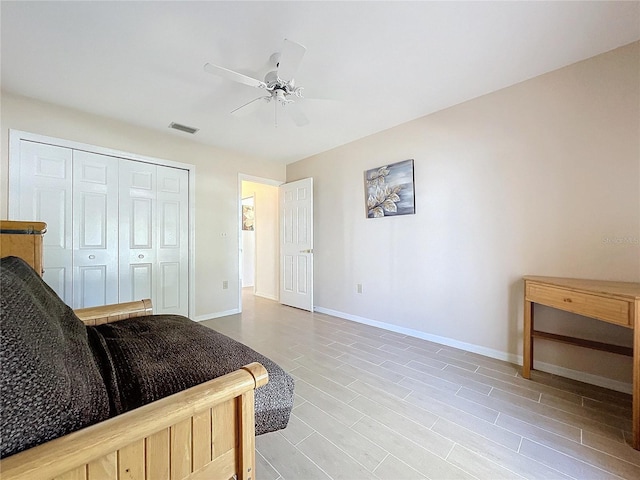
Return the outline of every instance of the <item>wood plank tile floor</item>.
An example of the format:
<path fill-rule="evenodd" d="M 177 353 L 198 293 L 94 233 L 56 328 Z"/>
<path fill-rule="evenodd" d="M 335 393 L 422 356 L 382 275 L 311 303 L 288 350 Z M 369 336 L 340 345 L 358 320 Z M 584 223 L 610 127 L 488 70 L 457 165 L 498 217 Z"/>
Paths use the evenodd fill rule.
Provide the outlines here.
<path fill-rule="evenodd" d="M 295 406 L 287 429 L 257 437 L 257 480 L 370 479 L 392 480 L 409 479 L 640 479 L 640 453 L 627 445 L 631 428 L 631 396 L 536 371 L 532 381 L 523 379 L 517 365 L 318 313 L 305 312 L 245 293 L 243 297 L 243 313 L 211 320 L 202 323 L 244 343 L 274 360 L 293 375 L 296 381 Z"/>

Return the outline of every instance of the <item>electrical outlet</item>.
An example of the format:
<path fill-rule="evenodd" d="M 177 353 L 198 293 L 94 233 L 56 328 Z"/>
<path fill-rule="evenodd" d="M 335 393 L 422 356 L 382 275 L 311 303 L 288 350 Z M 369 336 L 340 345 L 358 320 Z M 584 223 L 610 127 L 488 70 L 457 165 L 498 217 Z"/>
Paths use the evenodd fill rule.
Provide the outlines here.
<path fill-rule="evenodd" d="M 362 294 L 363 293 L 363 289 L 362 284 L 358 283 L 356 286 L 356 290 L 358 294 Z"/>
<path fill-rule="evenodd" d="M 224 289 L 228 289 L 228 281 L 226 280 L 225 279 L 222 283 L 222 288 Z"/>

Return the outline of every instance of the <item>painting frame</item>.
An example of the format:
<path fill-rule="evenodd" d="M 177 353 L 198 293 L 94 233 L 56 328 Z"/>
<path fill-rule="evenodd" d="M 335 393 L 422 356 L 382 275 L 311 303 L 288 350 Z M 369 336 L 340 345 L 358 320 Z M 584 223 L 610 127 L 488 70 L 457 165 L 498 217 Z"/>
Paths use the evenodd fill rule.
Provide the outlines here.
<path fill-rule="evenodd" d="M 367 218 L 379 218 L 415 214 L 415 189 L 414 158 L 367 170 L 364 173 L 365 198 L 366 214 Z"/>
<path fill-rule="evenodd" d="M 255 207 L 252 205 L 242 205 L 242 230 L 249 231 L 255 231 Z"/>

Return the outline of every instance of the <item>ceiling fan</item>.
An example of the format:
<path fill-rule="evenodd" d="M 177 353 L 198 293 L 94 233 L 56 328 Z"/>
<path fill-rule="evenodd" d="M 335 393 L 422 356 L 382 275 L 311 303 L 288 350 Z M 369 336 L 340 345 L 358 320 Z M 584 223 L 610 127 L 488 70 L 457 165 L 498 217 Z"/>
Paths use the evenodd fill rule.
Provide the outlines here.
<path fill-rule="evenodd" d="M 303 126 L 310 122 L 302 111 L 297 108 L 294 98 L 303 98 L 302 93 L 303 87 L 296 86 L 294 77 L 306 51 L 306 47 L 285 38 L 281 51 L 271 55 L 270 60 L 276 69 L 267 73 L 263 81 L 251 77 L 208 62 L 204 66 L 204 71 L 222 77 L 226 79 L 264 90 L 265 94 L 233 110 L 230 114 L 239 115 L 251 113 L 263 103 L 275 103 L 275 124 L 277 128 L 278 116 L 278 106 L 287 111 L 296 125 Z"/>

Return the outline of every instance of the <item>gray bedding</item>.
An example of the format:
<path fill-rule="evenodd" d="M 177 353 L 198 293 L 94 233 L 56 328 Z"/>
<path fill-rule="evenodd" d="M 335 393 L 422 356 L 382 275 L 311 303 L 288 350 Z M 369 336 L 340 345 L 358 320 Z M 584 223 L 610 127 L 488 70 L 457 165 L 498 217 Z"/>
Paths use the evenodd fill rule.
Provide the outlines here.
<path fill-rule="evenodd" d="M 256 420 L 256 433 L 261 434 L 286 427 L 293 404 L 294 380 L 275 363 L 241 343 L 181 316 L 165 315 L 139 317 L 96 327 L 86 327 L 78 318 L 24 261 L 13 256 L 0 259 L 0 459 L 230 372 L 254 361 L 260 362 L 269 372 L 269 383 L 257 389 L 255 398 Z"/>
<path fill-rule="evenodd" d="M 130 410 L 235 370 L 254 361 L 262 364 L 269 372 L 269 382 L 256 390 L 255 401 L 256 434 L 261 434 L 285 428 L 293 405 L 294 380 L 271 360 L 248 347 L 224 335 L 181 316 L 171 315 L 156 315 L 135 318 L 92 328 L 91 340 L 100 345 L 96 349 L 111 396 L 113 413 L 118 414 Z"/>
<path fill-rule="evenodd" d="M 108 418 L 109 414 L 108 394 L 88 341 L 87 330 L 76 316 L 24 261 L 14 257 L 0 259 L 0 456 L 4 457 Z"/>

